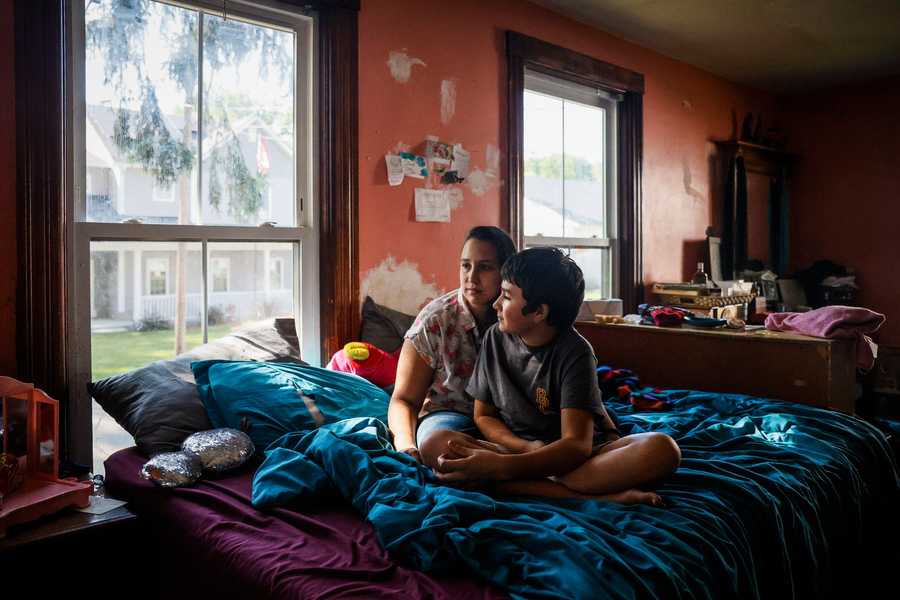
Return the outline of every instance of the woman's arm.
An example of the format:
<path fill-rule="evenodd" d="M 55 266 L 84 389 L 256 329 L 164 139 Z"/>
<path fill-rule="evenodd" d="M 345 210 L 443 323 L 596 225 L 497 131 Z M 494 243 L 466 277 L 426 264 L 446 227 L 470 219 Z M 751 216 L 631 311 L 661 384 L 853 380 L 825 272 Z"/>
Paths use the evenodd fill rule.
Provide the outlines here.
<path fill-rule="evenodd" d="M 417 352 L 412 342 L 406 338 L 403 344 L 399 360 L 397 375 L 394 391 L 391 398 L 388 411 L 388 425 L 394 436 L 394 445 L 397 450 L 410 453 L 418 458 L 415 433 L 418 415 L 427 392 L 434 378 L 434 371 Z"/>
<path fill-rule="evenodd" d="M 482 434 L 488 441 L 493 442 L 502 446 L 513 453 L 520 453 L 535 450 L 543 446 L 543 442 L 526 440 L 514 434 L 501 419 L 499 410 L 494 405 L 475 399 L 474 417 L 475 423 Z"/>

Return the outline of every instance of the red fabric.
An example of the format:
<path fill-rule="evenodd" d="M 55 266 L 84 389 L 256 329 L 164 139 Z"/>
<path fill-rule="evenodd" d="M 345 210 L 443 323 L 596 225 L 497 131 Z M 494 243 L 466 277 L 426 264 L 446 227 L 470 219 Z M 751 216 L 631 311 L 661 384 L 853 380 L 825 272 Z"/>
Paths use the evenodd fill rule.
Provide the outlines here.
<path fill-rule="evenodd" d="M 651 316 L 654 322 L 658 326 L 668 326 L 679 325 L 684 319 L 686 311 L 671 307 L 663 307 L 661 308 L 651 310 Z"/>
<path fill-rule="evenodd" d="M 818 337 L 837 339 L 857 339 L 857 366 L 864 369 L 871 369 L 878 349 L 869 336 L 878 330 L 886 319 L 884 315 L 864 308 L 843 306 L 827 306 L 804 313 L 771 313 L 766 319 L 765 325 L 768 330 L 791 332 Z"/>
<path fill-rule="evenodd" d="M 326 367 L 332 370 L 355 374 L 366 379 L 379 387 L 386 387 L 395 383 L 398 361 L 398 356 L 384 351 L 369 343 L 365 343 L 369 350 L 369 356 L 366 360 L 360 361 L 349 358 L 343 349 L 336 351 Z"/>

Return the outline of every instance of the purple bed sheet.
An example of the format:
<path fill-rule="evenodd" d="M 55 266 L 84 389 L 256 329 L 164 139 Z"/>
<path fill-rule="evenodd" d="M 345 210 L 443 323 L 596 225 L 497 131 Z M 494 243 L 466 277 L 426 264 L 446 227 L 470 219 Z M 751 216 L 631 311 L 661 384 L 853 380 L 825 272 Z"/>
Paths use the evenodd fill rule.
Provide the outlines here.
<path fill-rule="evenodd" d="M 372 527 L 341 499 L 325 498 L 318 504 L 258 511 L 250 503 L 253 468 L 244 468 L 215 479 L 205 478 L 190 488 L 163 489 L 140 477 L 140 470 L 146 460 L 134 447 L 114 453 L 105 463 L 108 494 L 127 501 L 131 509 L 142 517 L 159 541 L 162 561 L 156 580 L 162 593 L 185 591 L 191 588 L 228 597 L 261 598 L 381 598 L 490 599 L 506 597 L 484 582 L 476 581 L 467 573 L 427 574 L 398 565 L 381 546 Z"/>

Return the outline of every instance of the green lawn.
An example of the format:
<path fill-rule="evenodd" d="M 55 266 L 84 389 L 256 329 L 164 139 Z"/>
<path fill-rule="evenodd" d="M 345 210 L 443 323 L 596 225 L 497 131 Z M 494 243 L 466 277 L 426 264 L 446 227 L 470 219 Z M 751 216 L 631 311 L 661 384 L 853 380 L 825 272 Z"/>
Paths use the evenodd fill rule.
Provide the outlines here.
<path fill-rule="evenodd" d="M 96 380 L 137 368 L 158 360 L 170 359 L 174 357 L 174 329 L 144 332 L 129 331 L 119 332 L 95 333 L 91 335 L 92 380 Z M 202 344 L 202 332 L 200 327 L 186 329 L 186 349 L 191 349 Z M 231 331 L 234 326 L 227 324 L 209 327 L 208 336 L 209 341 L 222 337 Z"/>

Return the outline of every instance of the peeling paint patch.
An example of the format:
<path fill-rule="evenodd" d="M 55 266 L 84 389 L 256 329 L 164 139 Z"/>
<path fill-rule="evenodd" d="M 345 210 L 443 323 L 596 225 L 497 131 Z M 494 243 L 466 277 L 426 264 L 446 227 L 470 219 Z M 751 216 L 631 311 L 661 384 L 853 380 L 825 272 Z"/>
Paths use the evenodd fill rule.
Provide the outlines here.
<path fill-rule="evenodd" d="M 456 98 L 457 93 L 456 88 L 456 84 L 454 80 L 443 80 L 441 83 L 441 121 L 444 125 L 448 125 L 455 114 Z"/>
<path fill-rule="evenodd" d="M 465 182 L 476 196 L 482 196 L 499 184 L 499 174 L 500 152 L 498 148 L 491 144 L 487 144 L 485 153 L 486 159 L 485 171 L 477 168 L 471 170 Z"/>
<path fill-rule="evenodd" d="M 462 204 L 464 200 L 464 193 L 462 189 L 458 188 L 452 188 L 447 191 L 447 195 L 451 210 L 459 208 Z"/>
<path fill-rule="evenodd" d="M 473 193 L 478 196 L 482 196 L 490 190 L 496 178 L 490 173 L 477 168 L 472 170 L 471 170 L 465 181 Z"/>
<path fill-rule="evenodd" d="M 701 205 L 705 204 L 705 194 L 700 190 L 694 187 L 693 188 L 692 174 L 687 156 L 684 156 L 682 160 L 682 179 L 685 192 L 691 199 L 694 205 Z"/>
<path fill-rule="evenodd" d="M 487 170 L 497 176 L 499 175 L 500 152 L 498 148 L 491 144 L 487 144 L 486 149 L 486 164 Z"/>
<path fill-rule="evenodd" d="M 389 255 L 384 261 L 367 271 L 361 283 L 360 296 L 361 301 L 368 295 L 377 303 L 407 314 L 416 315 L 422 306 L 432 299 L 441 295 L 445 292 L 433 283 L 426 283 L 418 269 L 418 265 L 407 260 L 398 263 L 394 257 Z"/>
<path fill-rule="evenodd" d="M 427 66 L 422 60 L 408 55 L 405 48 L 399 51 L 390 51 L 387 63 L 393 78 L 400 83 L 405 83 L 409 81 L 411 74 L 413 65 Z"/>

